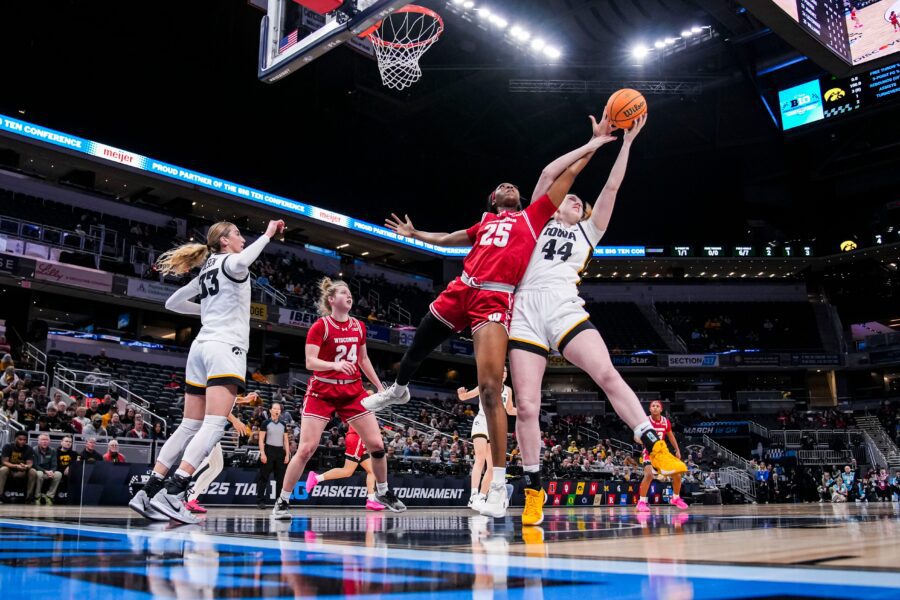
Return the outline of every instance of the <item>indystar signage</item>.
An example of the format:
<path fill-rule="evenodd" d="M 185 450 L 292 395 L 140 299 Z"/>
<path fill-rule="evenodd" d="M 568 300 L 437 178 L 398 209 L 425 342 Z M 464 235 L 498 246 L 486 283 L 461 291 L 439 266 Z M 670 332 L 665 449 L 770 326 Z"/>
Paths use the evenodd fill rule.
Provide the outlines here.
<path fill-rule="evenodd" d="M 668 366 L 671 368 L 696 368 L 719 367 L 719 359 L 718 355 L 668 355 Z"/>

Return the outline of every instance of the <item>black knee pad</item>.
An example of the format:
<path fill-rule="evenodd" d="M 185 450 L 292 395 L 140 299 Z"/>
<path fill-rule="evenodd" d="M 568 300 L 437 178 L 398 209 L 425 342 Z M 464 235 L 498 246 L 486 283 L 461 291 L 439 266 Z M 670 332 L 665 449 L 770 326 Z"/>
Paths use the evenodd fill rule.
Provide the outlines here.
<path fill-rule="evenodd" d="M 370 452 L 371 457 L 377 459 L 379 459 L 384 458 L 385 454 L 386 454 L 384 449 L 379 450 Z"/>

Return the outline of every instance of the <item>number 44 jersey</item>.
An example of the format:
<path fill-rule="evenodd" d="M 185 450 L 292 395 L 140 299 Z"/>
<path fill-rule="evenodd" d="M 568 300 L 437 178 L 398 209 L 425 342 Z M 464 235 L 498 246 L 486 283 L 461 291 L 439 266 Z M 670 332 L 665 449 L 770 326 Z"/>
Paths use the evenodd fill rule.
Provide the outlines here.
<path fill-rule="evenodd" d="M 543 228 L 518 289 L 522 291 L 527 290 L 552 290 L 564 296 L 578 296 L 577 285 L 580 281 L 580 276 L 593 255 L 594 249 L 605 232 L 596 228 L 590 219 L 568 227 L 552 219 Z"/>
<path fill-rule="evenodd" d="M 228 260 L 231 255 L 226 253 L 212 254 L 203 265 L 199 274 L 189 285 L 197 292 L 200 304 L 202 328 L 196 338 L 197 341 L 214 341 L 226 343 L 239 348 L 246 352 L 249 345 L 249 321 L 251 298 L 251 285 L 248 272 L 241 278 L 234 275 L 233 271 L 228 271 Z"/>

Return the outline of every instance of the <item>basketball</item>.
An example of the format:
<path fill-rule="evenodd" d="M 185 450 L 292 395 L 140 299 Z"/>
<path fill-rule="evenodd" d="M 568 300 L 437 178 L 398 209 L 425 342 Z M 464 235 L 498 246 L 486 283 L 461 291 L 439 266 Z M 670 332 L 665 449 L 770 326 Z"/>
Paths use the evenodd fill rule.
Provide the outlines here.
<path fill-rule="evenodd" d="M 618 91 L 611 95 L 606 106 L 606 110 L 610 123 L 621 129 L 630 129 L 635 119 L 647 113 L 647 105 L 646 100 L 642 94 L 638 91 L 630 88 L 626 88 Z"/>

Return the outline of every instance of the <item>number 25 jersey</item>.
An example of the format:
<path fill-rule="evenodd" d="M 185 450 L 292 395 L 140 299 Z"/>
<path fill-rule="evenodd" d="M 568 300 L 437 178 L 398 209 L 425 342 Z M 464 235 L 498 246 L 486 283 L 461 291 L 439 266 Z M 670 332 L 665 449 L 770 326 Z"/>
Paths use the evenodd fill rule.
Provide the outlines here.
<path fill-rule="evenodd" d="M 499 214 L 485 213 L 480 222 L 466 230 L 473 245 L 464 262 L 464 272 L 478 283 L 492 282 L 516 286 L 521 280 L 538 238 L 537 233 L 557 210 L 547 195 L 544 195 L 519 212 L 505 211 Z"/>
<path fill-rule="evenodd" d="M 325 316 L 318 319 L 309 329 L 305 344 L 319 346 L 318 358 L 324 361 L 335 362 L 344 360 L 354 364 L 355 372 L 352 376 L 339 371 L 330 370 L 313 372 L 315 376 L 341 380 L 352 380 L 360 377 L 358 362 L 360 347 L 365 345 L 367 337 L 366 327 L 358 319 L 351 317 L 341 323 L 330 316 Z"/>
<path fill-rule="evenodd" d="M 594 248 L 605 232 L 596 228 L 590 219 L 568 227 L 553 219 L 543 227 L 518 290 L 553 290 L 563 295 L 570 296 L 578 296 L 577 285 L 580 281 L 580 276 L 593 255 Z"/>
<path fill-rule="evenodd" d="M 228 270 L 228 260 L 231 254 L 219 253 L 209 256 L 202 267 L 198 276 L 188 284 L 197 292 L 201 309 L 202 328 L 196 338 L 197 341 L 215 341 L 229 344 L 246 352 L 249 346 L 249 328 L 251 296 L 251 285 L 248 272 L 240 279 Z"/>

